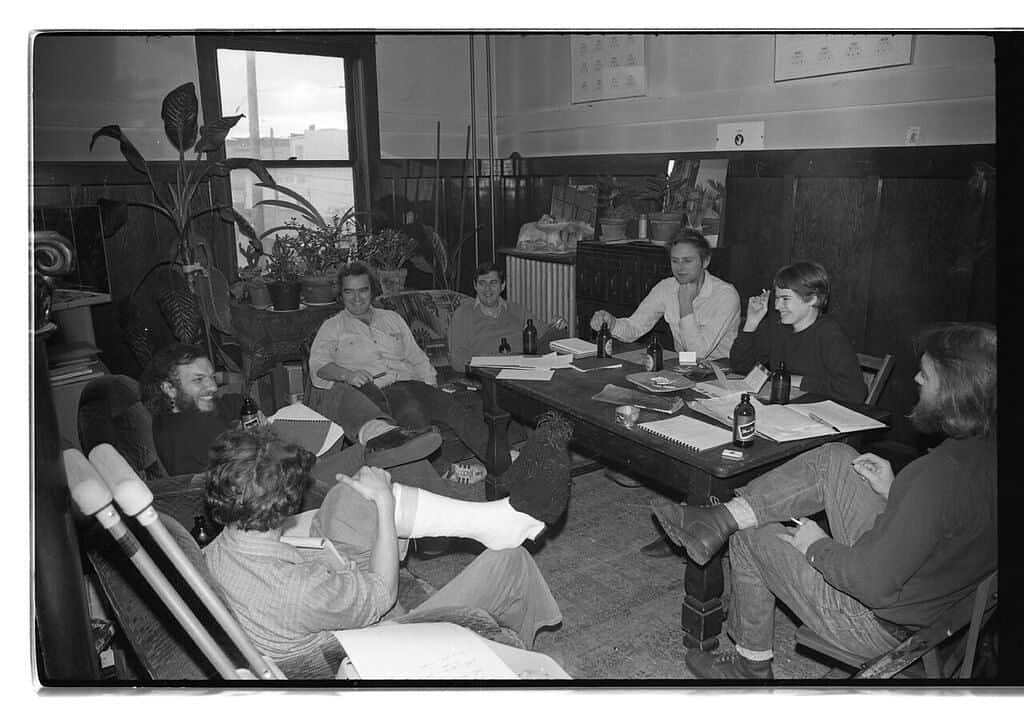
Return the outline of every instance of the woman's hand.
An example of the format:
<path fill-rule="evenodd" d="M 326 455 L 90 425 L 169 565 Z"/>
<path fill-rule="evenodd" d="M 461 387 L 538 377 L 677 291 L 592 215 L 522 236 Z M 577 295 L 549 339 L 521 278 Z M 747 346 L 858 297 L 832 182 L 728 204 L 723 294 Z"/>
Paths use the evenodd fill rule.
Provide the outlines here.
<path fill-rule="evenodd" d="M 747 305 L 746 319 L 743 330 L 747 332 L 753 332 L 767 313 L 768 307 L 768 302 L 770 295 L 768 289 L 763 289 L 759 295 L 749 297 Z"/>
<path fill-rule="evenodd" d="M 383 504 L 394 505 L 394 499 L 391 487 L 391 477 L 389 472 L 385 469 L 373 466 L 363 466 L 351 477 L 340 473 L 335 477 L 338 482 L 350 486 L 364 498 L 373 502 L 379 507 Z"/>
<path fill-rule="evenodd" d="M 888 500 L 889 491 L 894 480 L 894 474 L 889 462 L 874 454 L 869 453 L 858 456 L 851 463 L 854 471 L 862 477 L 876 493 Z"/>
<path fill-rule="evenodd" d="M 352 370 L 345 376 L 345 382 L 350 385 L 357 388 L 362 386 L 373 380 L 373 376 L 364 370 Z"/>
<path fill-rule="evenodd" d="M 593 315 L 590 322 L 591 329 L 596 331 L 600 329 L 602 324 L 607 323 L 609 328 L 610 329 L 614 327 L 617 319 L 607 311 L 603 310 L 598 310 Z"/>

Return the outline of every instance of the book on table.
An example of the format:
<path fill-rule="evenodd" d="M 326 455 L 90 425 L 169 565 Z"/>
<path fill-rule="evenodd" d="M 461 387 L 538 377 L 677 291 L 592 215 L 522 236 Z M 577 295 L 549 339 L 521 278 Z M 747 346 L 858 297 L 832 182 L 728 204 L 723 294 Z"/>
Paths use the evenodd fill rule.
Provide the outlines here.
<path fill-rule="evenodd" d="M 638 427 L 654 435 L 673 442 L 693 452 L 702 452 L 711 448 L 731 443 L 733 438 L 731 431 L 699 420 L 687 415 L 680 415 L 672 418 L 655 421 L 640 423 Z"/>
<path fill-rule="evenodd" d="M 595 356 L 590 356 L 586 357 L 576 357 L 570 367 L 579 372 L 587 372 L 597 370 L 620 368 L 622 367 L 622 362 L 612 360 L 608 358 L 602 358 Z"/>
<path fill-rule="evenodd" d="M 570 354 L 576 357 L 584 357 L 596 355 L 597 351 L 596 343 L 586 341 L 579 338 L 572 337 L 551 341 L 549 344 L 551 350 L 564 354 Z"/>
<path fill-rule="evenodd" d="M 767 405 L 751 397 L 751 402 L 755 409 L 757 434 L 777 442 L 781 442 L 875 429 L 885 427 L 884 423 L 829 400 L 807 404 Z M 732 426 L 733 412 L 742 394 L 738 392 L 726 396 L 696 400 L 688 404 L 692 410 L 710 417 L 727 425 Z"/>
<path fill-rule="evenodd" d="M 657 393 L 665 393 L 683 390 L 693 387 L 695 382 L 681 374 L 669 371 L 660 371 L 658 372 L 645 372 L 633 373 L 626 376 L 626 380 L 645 390 Z"/>

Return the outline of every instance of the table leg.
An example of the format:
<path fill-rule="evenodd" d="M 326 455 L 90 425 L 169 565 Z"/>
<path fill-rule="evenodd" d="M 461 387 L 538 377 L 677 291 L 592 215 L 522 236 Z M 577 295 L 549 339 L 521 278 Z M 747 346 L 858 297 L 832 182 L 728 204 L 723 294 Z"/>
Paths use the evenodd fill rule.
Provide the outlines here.
<path fill-rule="evenodd" d="M 485 464 L 488 472 L 485 481 L 485 496 L 487 500 L 500 499 L 508 494 L 503 485 L 502 475 L 509 465 L 508 425 L 511 418 L 509 413 L 498 407 L 496 382 L 492 379 L 486 378 L 482 380 L 483 417 L 488 426 L 488 439 Z"/>
<path fill-rule="evenodd" d="M 684 597 L 681 607 L 681 626 L 684 632 L 683 643 L 685 647 L 709 651 L 718 648 L 724 615 L 722 596 L 724 589 L 724 577 L 722 564 L 723 554 L 721 550 L 703 567 L 689 560 L 684 569 Z M 693 475 L 691 490 L 687 497 L 687 504 L 702 505 L 712 502 L 711 496 L 723 501 L 732 495 L 727 489 L 711 489 L 720 481 L 712 481 L 705 474 Z"/>

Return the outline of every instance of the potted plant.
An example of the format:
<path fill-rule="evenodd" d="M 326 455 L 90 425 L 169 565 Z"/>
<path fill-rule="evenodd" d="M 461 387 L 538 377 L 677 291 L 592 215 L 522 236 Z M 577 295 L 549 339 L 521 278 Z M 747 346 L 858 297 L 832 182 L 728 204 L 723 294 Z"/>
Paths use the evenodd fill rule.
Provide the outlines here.
<path fill-rule="evenodd" d="M 681 228 L 691 189 L 687 182 L 688 173 L 648 178 L 638 198 L 651 204 L 653 211 L 648 213 L 649 226 L 651 231 L 650 237 L 652 241 L 665 242 Z"/>
<path fill-rule="evenodd" d="M 265 309 L 271 305 L 267 281 L 264 275 L 268 258 L 263 252 L 261 242 L 254 242 L 250 241 L 250 245 L 242 248 L 242 255 L 245 259 L 247 265 L 238 270 L 238 280 L 232 285 L 231 292 L 239 302 L 247 299 L 254 308 Z"/>
<path fill-rule="evenodd" d="M 279 235 L 275 237 L 272 249 L 268 255 L 268 263 L 266 274 L 268 281 L 267 285 L 273 309 L 278 312 L 296 310 L 300 308 L 301 302 L 301 286 L 294 237 L 286 237 Z"/>
<path fill-rule="evenodd" d="M 632 203 L 632 191 L 612 176 L 606 176 L 600 179 L 599 190 L 599 205 L 601 209 L 599 220 L 601 229 L 599 237 L 601 241 L 624 240 L 629 223 L 636 215 L 636 211 Z"/>
<path fill-rule="evenodd" d="M 417 253 L 419 245 L 415 238 L 401 231 L 387 228 L 376 232 L 360 235 L 356 240 L 351 257 L 364 262 L 373 268 L 380 284 L 383 296 L 392 295 L 401 291 L 408 273 L 405 266 Z"/>

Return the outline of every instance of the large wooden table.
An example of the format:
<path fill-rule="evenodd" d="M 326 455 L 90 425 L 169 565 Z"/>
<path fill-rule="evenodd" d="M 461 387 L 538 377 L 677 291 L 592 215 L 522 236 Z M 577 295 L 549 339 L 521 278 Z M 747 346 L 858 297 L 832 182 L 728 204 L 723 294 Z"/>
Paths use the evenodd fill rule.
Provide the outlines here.
<path fill-rule="evenodd" d="M 562 413 L 574 424 L 572 447 L 641 480 L 683 495 L 688 504 L 705 504 L 714 499 L 723 502 L 733 497 L 733 490 L 795 455 L 838 438 L 840 434 L 778 444 L 760 437 L 745 452 L 741 462 L 721 458 L 721 447 L 698 454 L 637 428 L 629 429 L 615 423 L 614 405 L 591 400 L 608 383 L 635 388 L 624 379 L 627 374 L 643 370 L 637 365 L 624 361 L 621 368 L 580 373 L 570 369 L 556 371 L 548 382 L 497 380 L 497 369 L 474 368 L 482 384 L 484 415 L 490 430 L 486 465 L 490 475 L 486 481 L 488 500 L 501 495 L 501 475 L 507 466 L 508 437 L 507 426 L 511 416 L 531 426 L 538 415 L 552 409 Z M 685 565 L 681 621 L 686 646 L 709 650 L 717 647 L 723 616 L 721 597 L 725 586 L 720 553 L 703 567 L 691 562 Z M 640 422 L 665 418 L 669 415 L 642 410 Z M 691 389 L 678 394 L 689 401 L 701 397 Z M 704 418 L 685 407 L 676 413 Z M 859 405 L 858 409 L 878 418 L 878 412 Z"/>

